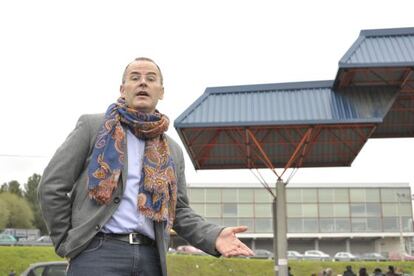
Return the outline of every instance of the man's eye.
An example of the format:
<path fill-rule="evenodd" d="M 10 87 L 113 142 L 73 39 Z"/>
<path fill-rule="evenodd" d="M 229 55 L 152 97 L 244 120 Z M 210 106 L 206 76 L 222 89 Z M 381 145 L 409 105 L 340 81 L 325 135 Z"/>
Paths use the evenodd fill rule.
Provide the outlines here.
<path fill-rule="evenodd" d="M 135 81 L 140 79 L 139 78 L 138 76 L 137 76 L 132 76 L 130 79 Z"/>
<path fill-rule="evenodd" d="M 147 76 L 147 80 L 152 82 L 156 80 L 156 78 L 152 76 L 149 76 L 148 78 Z"/>

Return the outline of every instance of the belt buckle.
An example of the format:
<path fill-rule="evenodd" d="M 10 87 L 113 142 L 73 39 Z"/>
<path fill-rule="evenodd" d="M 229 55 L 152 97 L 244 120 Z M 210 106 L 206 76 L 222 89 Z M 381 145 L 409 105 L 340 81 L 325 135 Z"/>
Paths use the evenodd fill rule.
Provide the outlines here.
<path fill-rule="evenodd" d="M 140 244 L 140 240 L 138 239 L 139 240 L 135 240 L 135 239 L 137 235 L 137 233 L 130 233 L 129 236 L 129 244 L 138 244 L 138 245 Z"/>

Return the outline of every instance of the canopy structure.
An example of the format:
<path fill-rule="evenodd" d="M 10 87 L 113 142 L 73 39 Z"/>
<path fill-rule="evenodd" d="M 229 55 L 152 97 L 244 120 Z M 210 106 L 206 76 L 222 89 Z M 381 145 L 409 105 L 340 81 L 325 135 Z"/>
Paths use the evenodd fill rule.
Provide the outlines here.
<path fill-rule="evenodd" d="M 367 140 L 382 121 L 396 95 L 397 89 L 393 87 L 351 87 L 338 92 L 332 89 L 333 81 L 317 81 L 298 83 L 270 84 L 207 88 L 203 95 L 175 121 L 175 125 L 196 169 L 266 168 L 270 165 L 283 168 L 293 167 L 349 166 Z M 264 157 L 261 150 L 265 152 L 269 160 Z"/>
<path fill-rule="evenodd" d="M 364 30 L 360 32 L 360 36 L 339 62 L 339 68 L 335 83 L 334 88 L 339 90 L 350 87 L 363 87 L 367 86 L 371 87 L 384 86 L 396 87 L 399 91 L 398 95 L 390 110 L 382 123 L 373 134 L 371 138 L 386 137 L 414 137 L 414 28 L 401 28 L 397 29 Z"/>
<path fill-rule="evenodd" d="M 365 30 L 361 31 L 360 36 L 340 61 L 336 79 L 332 81 L 248 85 L 221 87 L 210 87 L 186 110 L 176 119 L 174 125 L 184 144 L 196 169 L 223 169 L 276 167 L 283 168 L 350 166 L 368 138 L 385 137 L 414 137 L 414 28 L 395 29 Z"/>
<path fill-rule="evenodd" d="M 287 260 L 285 184 L 281 178 L 288 168 L 350 166 L 368 139 L 378 137 L 414 137 L 414 28 L 399 29 L 363 30 L 354 44 L 339 62 L 339 68 L 335 80 L 297 83 L 265 84 L 207 88 L 204 93 L 186 110 L 176 119 L 174 125 L 196 169 L 236 169 L 269 168 L 277 175 L 276 196 L 266 184 L 262 183 L 273 196 L 273 215 L 275 266 L 275 275 L 287 275 Z M 283 168 L 283 172 L 279 175 L 274 168 Z"/>

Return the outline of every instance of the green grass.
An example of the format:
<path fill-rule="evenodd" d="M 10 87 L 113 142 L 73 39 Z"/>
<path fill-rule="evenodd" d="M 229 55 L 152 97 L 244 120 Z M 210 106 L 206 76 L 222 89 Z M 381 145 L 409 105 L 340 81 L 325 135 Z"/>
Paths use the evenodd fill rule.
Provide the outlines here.
<path fill-rule="evenodd" d="M 273 261 L 267 260 L 258 260 L 238 258 L 218 258 L 206 256 L 169 255 L 167 260 L 169 273 L 170 276 L 179 276 L 183 275 L 188 276 L 198 275 L 203 276 L 237 275 L 246 276 L 269 276 L 274 275 L 273 269 L 274 265 Z M 14 269 L 18 275 L 28 267 L 32 263 L 43 261 L 62 260 L 54 252 L 53 247 L 18 247 L 0 246 L 0 275 L 8 275 L 11 269 Z M 360 267 L 366 267 L 370 274 L 376 267 L 380 267 L 384 273 L 389 265 L 394 265 L 395 267 L 402 268 L 404 272 L 414 275 L 414 262 L 329 262 L 307 261 L 289 261 L 292 271 L 295 276 L 309 276 L 313 273 L 317 273 L 322 270 L 329 267 L 333 269 L 335 275 L 342 274 L 345 269 L 346 265 L 351 265 L 356 274 Z"/>

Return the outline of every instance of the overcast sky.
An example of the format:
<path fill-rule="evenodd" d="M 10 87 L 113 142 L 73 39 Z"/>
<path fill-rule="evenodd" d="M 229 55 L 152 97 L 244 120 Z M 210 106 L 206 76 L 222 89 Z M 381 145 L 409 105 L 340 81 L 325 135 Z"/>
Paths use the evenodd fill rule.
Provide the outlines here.
<path fill-rule="evenodd" d="M 168 115 L 172 121 L 168 133 L 181 144 L 172 122 L 211 85 L 218 86 L 322 80 L 335 79 L 339 60 L 357 38 L 361 29 L 414 27 L 414 1 L 388 1 L 291 1 L 235 1 L 225 0 L 193 1 L 22 1 L 16 0 L 0 2 L 0 99 L 1 105 L 0 184 L 15 179 L 23 184 L 32 173 L 41 173 L 55 151 L 73 128 L 80 115 L 86 113 L 102 113 L 119 95 L 119 86 L 123 69 L 134 57 L 145 56 L 155 59 L 163 71 L 166 95 L 159 107 L 160 111 Z M 414 139 L 379 139 L 368 141 L 350 168 L 299 169 L 291 182 L 414 182 L 413 162 L 414 158 Z M 258 182 L 248 170 L 230 171 L 195 171 L 187 156 L 187 182 Z M 275 182 L 274 176 L 265 169 L 264 174 L 268 182 Z"/>

